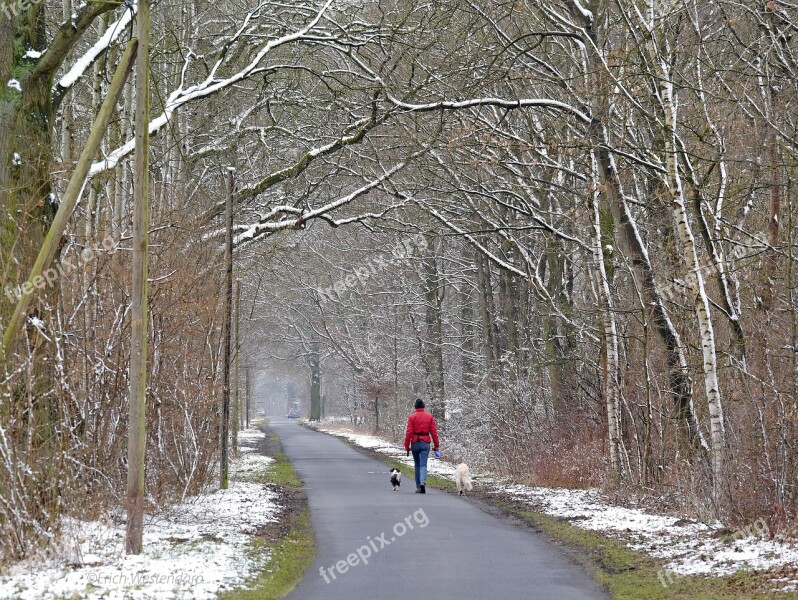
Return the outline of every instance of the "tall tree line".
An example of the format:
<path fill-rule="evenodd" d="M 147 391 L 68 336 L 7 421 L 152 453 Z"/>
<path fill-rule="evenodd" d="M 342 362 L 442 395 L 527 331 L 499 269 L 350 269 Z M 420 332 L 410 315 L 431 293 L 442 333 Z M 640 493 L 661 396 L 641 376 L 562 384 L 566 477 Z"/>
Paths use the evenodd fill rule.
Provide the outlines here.
<path fill-rule="evenodd" d="M 381 429 L 399 430 L 406 399 L 423 394 L 440 414 L 456 452 L 529 480 L 681 489 L 712 513 L 737 518 L 778 509 L 793 516 L 796 504 L 796 330 L 792 213 L 796 164 L 796 11 L 787 3 L 579 1 L 525 2 L 328 1 L 211 3 L 195 0 L 153 5 L 150 316 L 147 489 L 163 500 L 197 492 L 211 478 L 219 423 L 225 166 L 236 166 L 235 251 L 244 307 L 250 307 L 245 347 L 300 364 L 320 404 L 366 413 L 378 391 Z M 122 499 L 129 327 L 134 79 L 129 80 L 57 252 L 58 280 L 39 289 L 4 363 L 0 484 L 4 559 L 24 555 L 63 513 L 93 497 L 98 511 Z M 18 3 L 0 15 L 0 166 L 4 331 L 50 225 L 132 30 L 136 6 L 94 2 L 74 8 L 67 2 Z"/>

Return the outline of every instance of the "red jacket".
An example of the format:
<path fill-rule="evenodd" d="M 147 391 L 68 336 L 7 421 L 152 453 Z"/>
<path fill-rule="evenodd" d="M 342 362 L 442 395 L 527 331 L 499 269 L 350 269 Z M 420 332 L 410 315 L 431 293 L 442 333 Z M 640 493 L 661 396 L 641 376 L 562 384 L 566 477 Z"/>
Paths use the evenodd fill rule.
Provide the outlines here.
<path fill-rule="evenodd" d="M 439 442 L 436 423 L 433 415 L 427 412 L 422 408 L 418 408 L 408 418 L 406 433 L 404 443 L 405 450 L 409 450 L 411 443 L 417 441 L 430 442 L 430 436 L 434 444 L 435 451 L 439 448 Z"/>

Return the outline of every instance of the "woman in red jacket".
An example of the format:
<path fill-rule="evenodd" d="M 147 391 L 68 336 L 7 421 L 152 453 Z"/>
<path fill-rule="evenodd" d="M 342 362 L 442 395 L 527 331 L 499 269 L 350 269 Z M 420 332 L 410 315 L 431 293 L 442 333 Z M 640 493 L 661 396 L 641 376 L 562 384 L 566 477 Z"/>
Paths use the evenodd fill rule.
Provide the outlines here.
<path fill-rule="evenodd" d="M 427 472 L 427 462 L 430 450 L 430 441 L 434 442 L 434 450 L 439 451 L 439 442 L 436 423 L 433 415 L 425 411 L 422 399 L 416 399 L 415 404 L 415 412 L 410 415 L 408 419 L 404 445 L 405 449 L 408 453 L 412 450 L 415 468 L 416 493 L 425 493 L 425 487 Z"/>

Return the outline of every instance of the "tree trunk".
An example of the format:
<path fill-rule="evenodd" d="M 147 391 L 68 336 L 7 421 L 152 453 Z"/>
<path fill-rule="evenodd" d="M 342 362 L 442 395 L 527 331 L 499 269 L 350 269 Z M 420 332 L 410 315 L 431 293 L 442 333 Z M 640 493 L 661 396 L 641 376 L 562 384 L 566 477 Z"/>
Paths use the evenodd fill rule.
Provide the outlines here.
<path fill-rule="evenodd" d="M 543 331 L 547 368 L 549 374 L 551 399 L 546 405 L 551 407 L 553 412 L 549 417 L 555 417 L 568 414 L 567 406 L 568 402 L 566 396 L 567 384 L 565 380 L 564 355 L 558 316 L 554 306 L 548 308 L 543 316 Z M 551 300 L 558 308 L 562 306 L 564 287 L 564 261 L 562 245 L 551 235 L 546 241 L 545 264 L 547 268 L 546 289 Z"/>
<path fill-rule="evenodd" d="M 726 269 L 726 263 L 720 245 L 714 242 L 708 225 L 702 211 L 702 195 L 697 181 L 691 179 L 690 183 L 692 190 L 693 205 L 700 234 L 709 252 L 712 261 L 711 272 L 715 274 L 718 287 L 720 291 L 721 305 L 731 327 L 731 345 L 734 357 L 745 367 L 746 361 L 746 348 L 744 332 L 742 328 L 739 302 L 735 300 L 729 280 L 730 276 Z"/>
<path fill-rule="evenodd" d="M 602 349 L 602 394 L 606 403 L 610 465 L 618 481 L 623 478 L 621 455 L 620 403 L 619 398 L 620 387 L 617 331 L 609 282 L 605 266 L 606 260 L 604 251 L 600 197 L 596 192 L 593 197 L 592 207 L 593 225 L 593 260 L 595 277 L 599 296 Z"/>
<path fill-rule="evenodd" d="M 518 346 L 517 327 L 515 307 L 515 298 L 511 273 L 507 270 L 501 270 L 498 275 L 497 289 L 498 311 L 498 317 L 500 322 L 499 333 L 499 344 L 502 356 L 508 359 L 515 353 Z M 501 239 L 501 250 L 502 258 L 509 263 L 513 262 L 512 246 L 508 240 Z M 512 369 L 509 375 L 513 378 Z"/>
<path fill-rule="evenodd" d="M 767 237 L 769 248 L 764 257 L 764 272 L 765 282 L 762 294 L 762 310 L 768 312 L 773 310 L 775 281 L 777 264 L 777 249 L 779 245 L 779 220 L 781 200 L 781 188 L 778 145 L 778 133 L 774 130 L 770 135 L 768 152 L 771 172 L 768 229 Z M 778 93 L 771 90 L 771 102 L 773 103 Z"/>
<path fill-rule="evenodd" d="M 459 288 L 460 320 L 460 330 L 462 351 L 461 355 L 462 385 L 464 389 L 471 390 L 475 388 L 477 381 L 476 363 L 474 359 L 475 353 L 475 342 L 473 297 L 470 286 L 471 270 L 466 273 L 466 279 Z"/>
<path fill-rule="evenodd" d="M 703 274 L 697 253 L 694 237 L 689 223 L 678 166 L 676 139 L 676 105 L 672 93 L 672 84 L 669 70 L 663 67 L 661 96 L 664 108 L 666 132 L 665 139 L 665 148 L 669 190 L 671 195 L 671 206 L 675 226 L 681 242 L 683 257 L 689 273 L 687 279 L 689 290 L 693 297 L 694 309 L 700 330 L 703 364 L 705 390 L 709 409 L 711 454 L 714 496 L 716 503 L 720 500 L 720 492 L 725 489 L 725 451 L 726 444 L 722 402 L 717 373 L 717 360 L 715 339 L 708 298 L 706 294 Z"/>
<path fill-rule="evenodd" d="M 500 376 L 499 353 L 496 326 L 494 318 L 495 310 L 490 273 L 490 266 L 483 254 L 477 250 L 475 256 L 477 279 L 477 285 L 480 292 L 480 307 L 483 335 L 483 344 L 485 356 L 488 385 L 490 389 L 495 390 Z"/>
<path fill-rule="evenodd" d="M 36 63 L 34 59 L 22 57 L 15 49 L 26 48 L 43 51 L 47 43 L 44 29 L 45 3 L 41 2 L 20 10 L 17 18 L 12 18 L 0 11 L 0 109 L 0 190 L 2 194 L 2 204 L 0 216 L 0 262 L 5 270 L 19 266 L 14 270 L 3 273 L 3 280 L 16 285 L 23 281 L 38 254 L 57 208 L 51 196 L 50 168 L 52 155 L 52 122 L 54 113 L 51 100 L 51 75 L 35 77 L 30 74 Z M 0 321 L 8 323 L 13 307 L 1 299 L 3 308 Z M 38 303 L 37 312 L 44 321 L 48 321 L 47 300 Z M 46 378 L 41 387 L 49 389 L 49 374 L 41 373 Z M 16 86 L 6 85 L 12 80 L 17 81 L 21 91 Z"/>
<path fill-rule="evenodd" d="M 321 373 L 320 358 L 317 352 L 312 352 L 310 360 L 310 412 L 309 419 L 312 421 L 320 421 L 321 415 Z"/>
<path fill-rule="evenodd" d="M 426 385 L 430 401 L 430 411 L 442 425 L 446 417 L 443 348 L 442 316 L 443 284 L 439 276 L 435 244 L 429 244 L 430 253 L 422 258 L 422 265 L 424 280 L 426 339 L 425 345 Z"/>

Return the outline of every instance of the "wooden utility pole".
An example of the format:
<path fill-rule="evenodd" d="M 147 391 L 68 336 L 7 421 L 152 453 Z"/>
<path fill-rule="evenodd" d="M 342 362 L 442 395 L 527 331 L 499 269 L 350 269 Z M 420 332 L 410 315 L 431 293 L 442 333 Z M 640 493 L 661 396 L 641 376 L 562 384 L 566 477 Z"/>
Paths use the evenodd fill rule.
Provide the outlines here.
<path fill-rule="evenodd" d="M 250 383 L 250 367 L 247 359 L 245 366 L 245 401 L 246 405 L 245 410 L 245 425 L 248 429 L 250 425 L 250 404 L 251 400 Z"/>
<path fill-rule="evenodd" d="M 227 173 L 227 192 L 225 212 L 226 239 L 225 250 L 225 287 L 223 349 L 224 372 L 223 377 L 223 394 L 220 435 L 221 439 L 220 478 L 220 489 L 228 489 L 229 453 L 228 443 L 230 412 L 230 378 L 231 356 L 232 304 L 233 240 L 232 236 L 233 222 L 232 204 L 234 184 L 234 168 L 228 166 Z"/>
<path fill-rule="evenodd" d="M 237 452 L 237 447 L 238 431 L 241 425 L 240 421 L 241 417 L 239 388 L 240 386 L 240 378 L 239 374 L 240 368 L 240 350 L 241 346 L 240 339 L 240 281 L 236 280 L 236 287 L 235 312 L 235 369 L 233 415 L 232 421 L 233 425 L 232 434 L 232 440 L 234 452 Z"/>
<path fill-rule="evenodd" d="M 127 517 L 126 553 L 141 554 L 142 548 L 146 445 L 145 410 L 146 405 L 148 314 L 147 279 L 148 275 L 149 169 L 149 121 L 150 117 L 149 84 L 150 20 L 150 0 L 138 0 L 137 31 L 139 47 L 136 65 L 135 151 L 134 166 L 134 201 L 132 243 L 131 341 L 129 396 L 128 438 Z"/>

